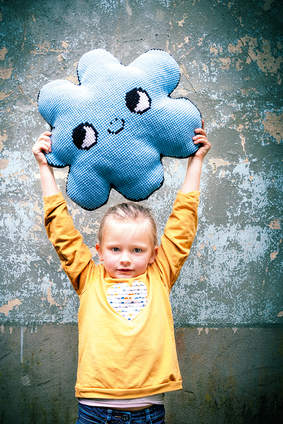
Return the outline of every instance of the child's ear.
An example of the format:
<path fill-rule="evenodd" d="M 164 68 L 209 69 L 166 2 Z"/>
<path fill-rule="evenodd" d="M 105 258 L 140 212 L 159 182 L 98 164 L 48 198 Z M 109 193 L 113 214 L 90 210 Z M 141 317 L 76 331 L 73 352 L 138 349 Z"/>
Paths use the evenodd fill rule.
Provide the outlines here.
<path fill-rule="evenodd" d="M 96 244 L 95 248 L 96 248 L 98 255 L 100 261 L 103 261 L 104 259 L 102 253 L 102 249 L 100 245 L 98 244 Z"/>
<path fill-rule="evenodd" d="M 157 255 L 158 251 L 158 246 L 155 246 L 153 250 L 153 252 L 152 256 L 149 260 L 149 264 L 152 264 L 154 261 Z"/>

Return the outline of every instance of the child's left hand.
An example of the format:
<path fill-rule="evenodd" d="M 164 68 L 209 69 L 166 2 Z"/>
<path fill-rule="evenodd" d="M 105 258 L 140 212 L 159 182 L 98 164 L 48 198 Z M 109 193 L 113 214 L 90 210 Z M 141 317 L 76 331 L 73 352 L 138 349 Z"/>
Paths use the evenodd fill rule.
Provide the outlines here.
<path fill-rule="evenodd" d="M 211 147 L 211 145 L 207 138 L 207 136 L 204 127 L 204 122 L 202 119 L 202 128 L 199 128 L 195 130 L 195 132 L 197 135 L 193 137 L 194 144 L 201 144 L 201 146 L 195 154 L 194 157 L 199 159 L 203 160 L 206 155 L 210 149 Z"/>

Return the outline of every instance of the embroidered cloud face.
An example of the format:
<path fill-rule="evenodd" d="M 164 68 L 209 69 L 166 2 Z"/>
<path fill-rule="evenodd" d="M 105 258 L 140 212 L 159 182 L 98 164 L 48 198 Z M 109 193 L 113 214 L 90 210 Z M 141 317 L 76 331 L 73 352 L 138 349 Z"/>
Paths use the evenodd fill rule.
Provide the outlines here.
<path fill-rule="evenodd" d="M 98 208 L 107 201 L 111 188 L 115 188 L 126 198 L 136 201 L 145 199 L 161 186 L 163 181 L 163 170 L 161 158 L 165 156 L 180 158 L 189 157 L 199 148 L 193 144 L 194 129 L 202 126 L 200 111 L 187 99 L 172 99 L 170 95 L 177 85 L 180 77 L 179 67 L 174 59 L 166 52 L 159 50 L 151 50 L 143 54 L 127 66 L 123 66 L 112 54 L 100 48 L 84 54 L 79 62 L 77 71 L 80 84 L 77 85 L 65 80 L 56 80 L 45 85 L 40 92 L 38 98 L 39 112 L 52 128 L 52 152 L 47 155 L 48 164 L 55 167 L 69 167 L 67 186 L 67 192 L 71 199 L 83 208 L 90 210 Z"/>

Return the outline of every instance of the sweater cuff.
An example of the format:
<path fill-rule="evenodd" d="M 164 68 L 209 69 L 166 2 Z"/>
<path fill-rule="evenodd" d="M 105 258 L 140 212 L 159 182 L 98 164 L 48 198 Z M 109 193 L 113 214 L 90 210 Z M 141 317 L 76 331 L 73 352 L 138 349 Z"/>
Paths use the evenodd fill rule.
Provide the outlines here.
<path fill-rule="evenodd" d="M 191 198 L 197 200 L 195 201 L 199 201 L 200 193 L 200 191 L 194 190 L 196 191 L 187 192 L 189 193 L 184 193 L 180 191 L 177 192 L 177 196 L 175 197 L 182 197 L 186 199 L 190 199 Z"/>
<path fill-rule="evenodd" d="M 64 197 L 61 191 L 57 193 L 49 196 L 43 196 L 44 205 L 47 206 L 52 205 L 58 202 L 59 204 L 62 200 L 65 201 Z"/>

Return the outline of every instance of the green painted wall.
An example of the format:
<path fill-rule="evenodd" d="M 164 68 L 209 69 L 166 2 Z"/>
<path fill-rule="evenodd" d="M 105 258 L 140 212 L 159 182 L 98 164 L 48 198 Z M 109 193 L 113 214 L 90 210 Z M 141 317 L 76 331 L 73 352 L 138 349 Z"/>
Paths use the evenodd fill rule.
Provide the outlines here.
<path fill-rule="evenodd" d="M 184 332 L 185 342 L 177 345 L 184 378 L 184 392 L 168 396 L 168 424 L 178 423 L 275 422 L 280 416 L 279 384 L 282 380 L 282 334 L 283 312 L 282 277 L 282 169 L 283 105 L 282 101 L 283 37 L 283 3 L 279 0 L 248 1 L 188 0 L 72 0 L 28 1 L 0 0 L 0 192 L 1 202 L 0 229 L 1 233 L 0 246 L 1 269 L 0 278 L 0 341 L 1 423 L 17 423 L 16 416 L 8 414 L 7 397 L 27 423 L 67 423 L 74 419 L 76 405 L 73 397 L 76 363 L 76 327 L 78 299 L 61 268 L 55 252 L 47 239 L 43 225 L 42 201 L 38 169 L 31 150 L 40 133 L 48 128 L 37 110 L 37 95 L 42 86 L 53 79 L 66 79 L 76 83 L 76 65 L 82 54 L 94 48 L 106 48 L 125 65 L 150 48 L 163 49 L 173 55 L 181 68 L 181 80 L 172 97 L 189 97 L 202 111 L 212 148 L 203 168 L 198 232 L 189 259 L 185 264 L 171 296 L 177 336 Z M 156 214 L 160 236 L 186 169 L 186 161 L 166 158 L 163 162 L 165 169 L 165 184 L 145 202 Z M 108 207 L 123 198 L 113 190 L 107 205 L 94 212 L 84 211 L 68 199 L 69 211 L 96 259 L 95 250 L 96 234 L 101 216 Z M 67 169 L 56 170 L 57 182 L 64 193 Z M 203 360 L 195 363 L 197 372 L 191 372 L 191 359 L 199 357 Z M 222 354 L 221 337 L 232 358 Z M 35 355 L 48 355 L 44 362 L 32 360 Z M 64 377 L 51 371 L 64 368 Z M 228 418 L 228 404 L 235 413 Z M 9 369 L 17 370 L 11 379 Z M 55 352 L 62 352 L 59 363 Z M 73 405 L 72 414 L 68 408 L 69 402 Z"/>

